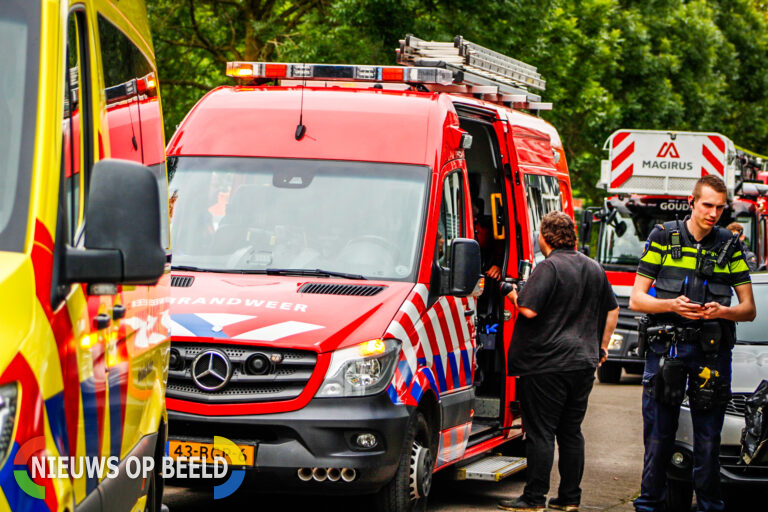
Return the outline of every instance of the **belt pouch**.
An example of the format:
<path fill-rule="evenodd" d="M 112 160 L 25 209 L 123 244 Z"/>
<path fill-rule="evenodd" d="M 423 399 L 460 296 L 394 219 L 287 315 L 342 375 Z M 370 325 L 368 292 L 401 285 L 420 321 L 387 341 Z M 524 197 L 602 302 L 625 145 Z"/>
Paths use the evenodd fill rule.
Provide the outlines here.
<path fill-rule="evenodd" d="M 723 336 L 723 330 L 719 321 L 705 321 L 702 325 L 699 340 L 702 350 L 705 355 L 709 355 L 716 354 L 719 350 Z"/>
<path fill-rule="evenodd" d="M 687 370 L 683 362 L 677 358 L 669 358 L 665 356 L 661 359 L 658 373 L 657 374 L 655 388 L 655 396 L 658 401 L 665 405 L 676 407 L 680 406 L 684 397 L 687 381 Z"/>

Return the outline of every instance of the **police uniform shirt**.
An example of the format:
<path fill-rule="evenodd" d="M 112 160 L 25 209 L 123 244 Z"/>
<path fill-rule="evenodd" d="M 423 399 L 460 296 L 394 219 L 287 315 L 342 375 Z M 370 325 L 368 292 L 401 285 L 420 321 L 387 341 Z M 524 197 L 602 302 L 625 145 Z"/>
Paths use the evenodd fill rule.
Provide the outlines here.
<path fill-rule="evenodd" d="M 703 302 L 717 301 L 725 306 L 729 306 L 733 288 L 751 282 L 749 270 L 739 243 L 723 266 L 715 266 L 711 276 L 702 276 L 697 270 L 698 260 L 697 253 L 717 251 L 730 236 L 723 228 L 716 227 L 700 241 L 695 240 L 688 230 L 686 224 L 687 216 L 685 221 L 679 221 L 682 258 L 676 259 L 672 258 L 672 247 L 670 243 L 670 231 L 676 229 L 677 224 L 673 222 L 655 226 L 649 236 L 644 253 L 638 266 L 637 274 L 655 281 L 656 296 L 660 298 L 675 298 L 681 295 L 693 294 L 699 289 L 705 295 L 699 299 Z M 700 244 L 700 248 L 696 249 L 696 244 Z"/>

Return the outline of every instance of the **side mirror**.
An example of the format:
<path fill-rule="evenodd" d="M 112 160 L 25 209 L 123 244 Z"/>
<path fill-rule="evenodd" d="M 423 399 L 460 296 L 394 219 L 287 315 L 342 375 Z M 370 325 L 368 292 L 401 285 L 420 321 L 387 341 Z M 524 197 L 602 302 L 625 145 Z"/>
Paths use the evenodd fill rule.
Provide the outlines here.
<path fill-rule="evenodd" d="M 625 234 L 627 229 L 627 225 L 625 221 L 620 221 L 617 223 L 615 223 L 614 228 L 616 235 L 620 238 Z"/>
<path fill-rule="evenodd" d="M 165 251 L 161 242 L 161 221 L 158 186 L 152 172 L 141 164 L 120 160 L 104 160 L 94 164 L 86 210 L 85 249 L 67 248 L 65 258 L 65 274 L 67 283 L 155 284 L 163 273 L 166 259 Z"/>
<path fill-rule="evenodd" d="M 476 240 L 463 238 L 455 238 L 451 244 L 451 268 L 447 270 L 447 282 L 444 288 L 444 295 L 465 296 L 472 294 L 479 280 L 482 276 L 481 271 L 481 259 L 480 246 Z"/>
<path fill-rule="evenodd" d="M 580 241 L 581 245 L 585 245 L 590 241 L 593 224 L 593 211 L 590 209 L 584 209 L 581 213 L 581 218 L 579 234 Z"/>

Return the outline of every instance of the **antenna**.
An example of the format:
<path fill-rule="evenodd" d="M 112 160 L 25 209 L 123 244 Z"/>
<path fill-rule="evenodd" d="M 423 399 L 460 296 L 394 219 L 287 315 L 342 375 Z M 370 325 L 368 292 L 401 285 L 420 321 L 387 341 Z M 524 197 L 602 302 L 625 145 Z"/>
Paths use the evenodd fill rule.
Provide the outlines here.
<path fill-rule="evenodd" d="M 306 86 L 306 80 L 304 80 L 302 85 L 301 92 L 300 115 L 299 122 L 296 128 L 295 137 L 296 140 L 299 141 L 305 136 L 307 130 L 305 125 L 303 123 L 303 102 L 304 90 Z"/>

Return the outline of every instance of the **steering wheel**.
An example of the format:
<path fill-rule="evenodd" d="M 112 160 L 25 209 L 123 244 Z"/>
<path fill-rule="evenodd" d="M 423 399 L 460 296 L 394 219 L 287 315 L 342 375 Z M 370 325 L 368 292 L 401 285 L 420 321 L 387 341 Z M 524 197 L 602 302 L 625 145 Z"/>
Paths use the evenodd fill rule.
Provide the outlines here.
<path fill-rule="evenodd" d="M 345 246 L 348 247 L 360 243 L 373 244 L 387 250 L 392 255 L 395 262 L 399 261 L 399 248 L 387 239 L 381 236 L 375 235 L 363 235 L 350 239 Z"/>

